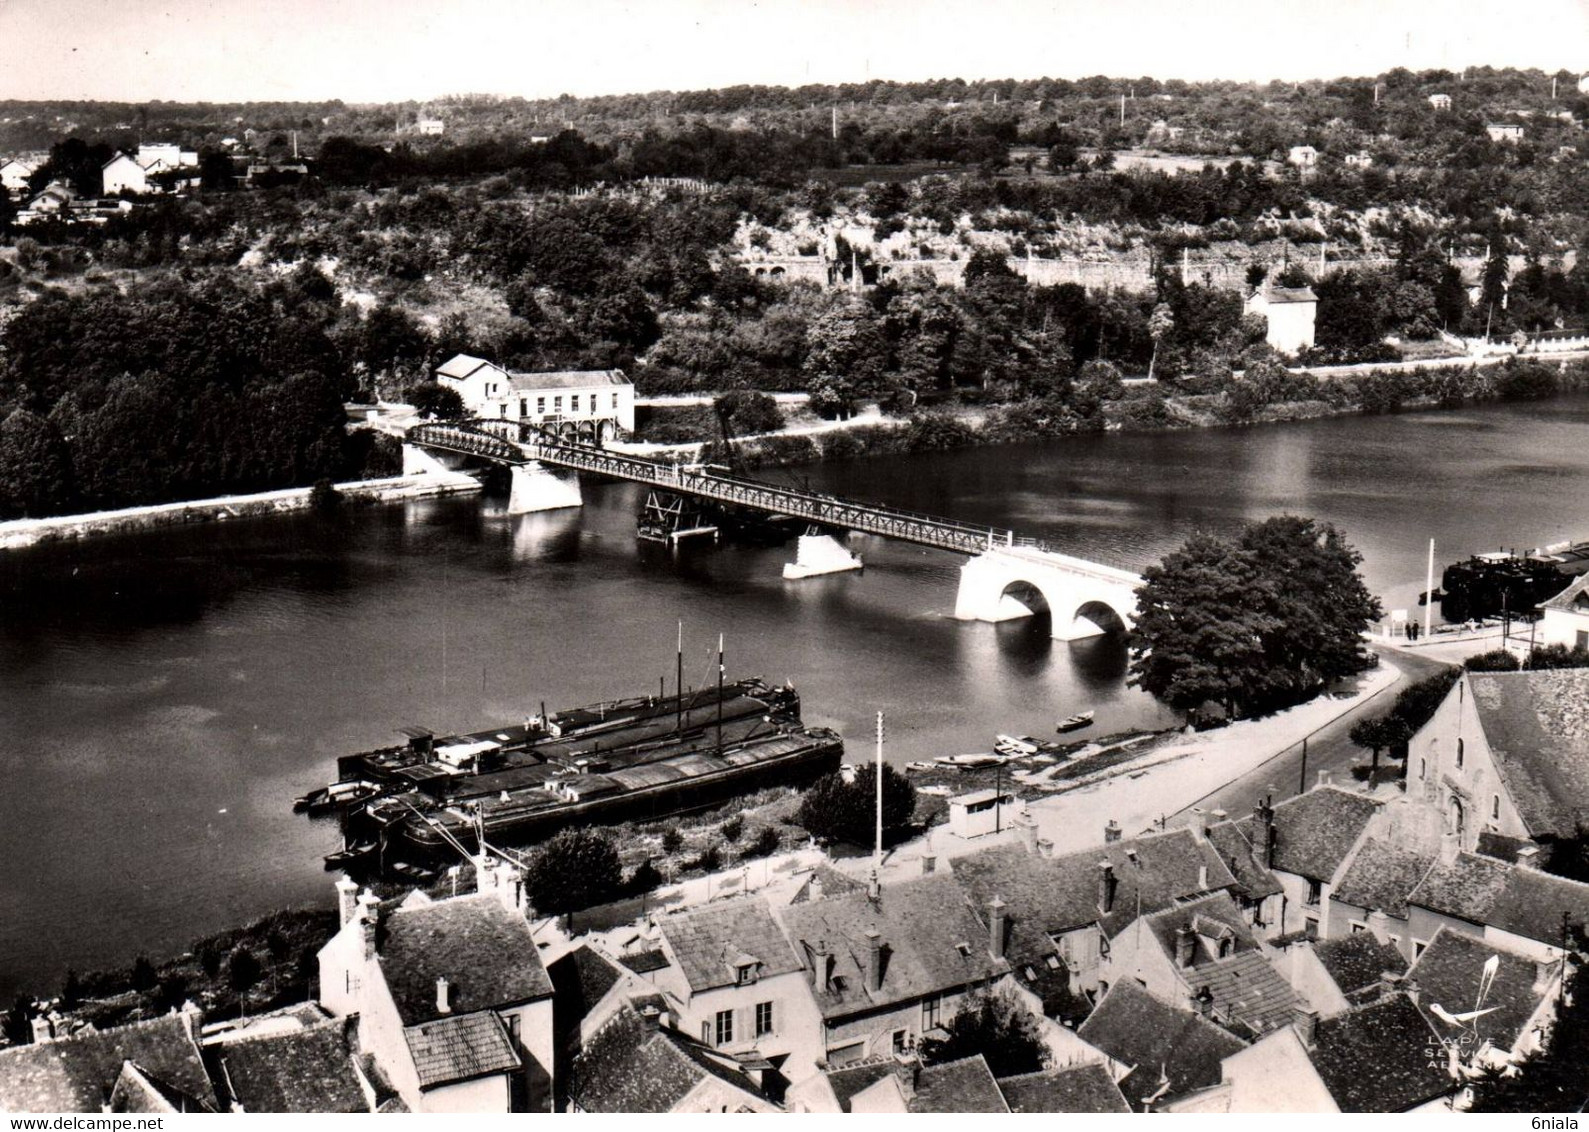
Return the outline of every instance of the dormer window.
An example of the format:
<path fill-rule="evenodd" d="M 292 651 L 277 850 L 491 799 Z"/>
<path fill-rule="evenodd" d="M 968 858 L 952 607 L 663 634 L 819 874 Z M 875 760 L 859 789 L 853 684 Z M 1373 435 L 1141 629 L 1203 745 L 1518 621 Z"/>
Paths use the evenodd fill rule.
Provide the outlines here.
<path fill-rule="evenodd" d="M 746 962 L 736 965 L 736 983 L 741 986 L 750 985 L 758 981 L 759 975 L 759 962 Z"/>
<path fill-rule="evenodd" d="M 954 945 L 961 958 L 969 958 L 971 953 L 970 945 L 965 942 L 960 942 Z"/>

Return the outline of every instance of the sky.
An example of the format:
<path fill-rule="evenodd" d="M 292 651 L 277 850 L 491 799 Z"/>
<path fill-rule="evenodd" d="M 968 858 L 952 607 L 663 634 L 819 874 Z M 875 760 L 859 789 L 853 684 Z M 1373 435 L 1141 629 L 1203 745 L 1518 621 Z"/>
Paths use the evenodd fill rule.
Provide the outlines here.
<path fill-rule="evenodd" d="M 890 79 L 1079 77 L 1098 74 L 1192 79 L 1291 80 L 1372 74 L 1394 67 L 1528 66 L 1589 71 L 1589 0 L 555 0 L 0 0 L 0 98 L 141 101 L 343 100 L 350 103 L 420 100 L 464 92 L 541 97 L 709 88 L 745 83 L 792 85 Z"/>

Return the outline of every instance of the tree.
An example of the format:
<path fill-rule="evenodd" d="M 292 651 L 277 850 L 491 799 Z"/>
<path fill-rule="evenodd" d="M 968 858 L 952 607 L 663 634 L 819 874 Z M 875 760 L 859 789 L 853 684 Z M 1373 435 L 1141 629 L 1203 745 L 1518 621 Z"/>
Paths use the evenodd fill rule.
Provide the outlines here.
<path fill-rule="evenodd" d="M 1153 344 L 1153 352 L 1150 358 L 1148 378 L 1152 380 L 1159 350 L 1163 338 L 1174 330 L 1175 322 L 1170 306 L 1165 303 L 1159 303 L 1153 310 L 1149 320 L 1149 331 Z"/>
<path fill-rule="evenodd" d="M 440 420 L 457 420 L 465 417 L 465 405 L 457 391 L 432 380 L 416 382 L 405 391 L 404 398 L 414 407 L 421 417 Z"/>
<path fill-rule="evenodd" d="M 852 778 L 846 779 L 842 772 L 835 772 L 816 781 L 803 795 L 797 818 L 798 823 L 816 837 L 846 842 L 853 845 L 870 846 L 874 841 L 877 776 L 874 766 L 855 771 Z M 883 833 L 885 842 L 897 840 L 910 830 L 915 807 L 915 789 L 907 779 L 886 763 L 883 769 Z"/>
<path fill-rule="evenodd" d="M 130 981 L 131 988 L 138 991 L 146 991 L 151 989 L 157 984 L 157 974 L 153 965 L 149 958 L 144 955 L 138 955 L 131 970 Z"/>
<path fill-rule="evenodd" d="M 981 1053 L 994 1077 L 1006 1077 L 1042 1070 L 1050 1064 L 1051 1056 L 1036 1018 L 1008 994 L 981 993 L 970 997 L 944 1028 L 948 1032 L 945 1038 L 923 1038 L 922 1058 L 929 1065 L 950 1062 Z"/>
<path fill-rule="evenodd" d="M 1182 711 L 1194 711 L 1211 700 L 1232 717 L 1278 708 L 1311 696 L 1333 681 L 1363 670 L 1370 662 L 1361 633 L 1382 612 L 1355 570 L 1361 559 L 1333 526 L 1294 516 L 1281 516 L 1249 525 L 1235 543 L 1200 533 L 1144 574 L 1131 648 L 1131 682 Z"/>
<path fill-rule="evenodd" d="M 239 994 L 247 994 L 260 980 L 263 974 L 263 968 L 258 958 L 246 947 L 240 945 L 229 954 L 226 963 L 226 974 L 228 985 Z"/>
<path fill-rule="evenodd" d="M 585 829 L 569 829 L 560 832 L 539 847 L 531 858 L 526 874 L 526 888 L 530 901 L 539 912 L 553 915 L 572 912 L 610 900 L 622 890 L 622 870 L 617 849 L 609 837 L 601 831 Z"/>
<path fill-rule="evenodd" d="M 1381 751 L 1391 749 L 1407 742 L 1412 734 L 1404 720 L 1392 713 L 1381 716 L 1361 719 L 1354 723 L 1349 732 L 1349 740 L 1356 745 L 1371 750 L 1371 759 L 1370 778 L 1377 773 Z"/>
<path fill-rule="evenodd" d="M 0 518 L 35 517 L 57 514 L 67 509 L 72 497 L 69 452 L 58 428 L 49 420 L 25 409 L 17 409 L 0 423 Z"/>

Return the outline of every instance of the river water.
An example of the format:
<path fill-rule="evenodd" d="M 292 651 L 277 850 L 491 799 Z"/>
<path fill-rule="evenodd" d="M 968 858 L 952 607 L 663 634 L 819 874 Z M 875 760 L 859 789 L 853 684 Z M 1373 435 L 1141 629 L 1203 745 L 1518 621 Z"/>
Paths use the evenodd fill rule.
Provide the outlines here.
<path fill-rule="evenodd" d="M 803 693 L 807 722 L 840 729 L 856 757 L 869 753 L 876 711 L 885 711 L 891 761 L 987 749 L 995 732 L 1050 734 L 1056 717 L 1094 708 L 1098 733 L 1173 721 L 1147 697 L 1124 687 L 1125 647 L 1115 637 L 1060 644 L 1030 621 L 990 625 L 952 620 L 960 557 L 879 539 L 858 540 L 865 572 L 784 583 L 780 569 L 794 549 L 694 548 L 677 554 L 636 543 L 637 487 L 586 483 L 583 510 L 508 518 L 500 500 L 450 499 L 358 510 L 338 521 L 299 515 L 153 533 L 5 554 L 0 572 L 0 1003 L 19 988 L 51 990 L 68 963 L 84 969 L 177 950 L 197 936 L 278 908 L 332 899 L 320 859 L 338 840 L 334 827 L 290 814 L 292 797 L 331 778 L 337 754 L 389 743 L 405 723 L 455 731 L 520 720 L 543 701 L 554 708 L 648 691 L 673 670 L 676 621 L 686 622 L 686 683 L 713 681 L 717 633 L 726 635 L 729 674 L 793 680 Z M 1290 510 L 1337 522 L 1363 554 L 1366 579 L 1390 609 L 1415 601 L 1431 536 L 1441 563 L 1483 549 L 1589 536 L 1589 398 L 1534 405 L 1318 421 L 1244 430 L 1091 437 L 1060 443 L 859 461 L 769 474 L 824 490 L 1038 535 L 1078 555 L 1141 569 L 1200 528 L 1228 534 L 1247 520 Z"/>

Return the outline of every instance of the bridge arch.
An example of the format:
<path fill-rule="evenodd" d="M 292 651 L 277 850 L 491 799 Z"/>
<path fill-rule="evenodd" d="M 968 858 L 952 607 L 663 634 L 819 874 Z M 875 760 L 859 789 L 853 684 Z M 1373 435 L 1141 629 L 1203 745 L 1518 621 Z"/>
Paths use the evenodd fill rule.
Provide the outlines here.
<path fill-rule="evenodd" d="M 997 622 L 1043 614 L 1050 617 L 1050 633 L 1055 639 L 1072 640 L 1129 630 L 1135 607 L 1135 587 L 1141 583 L 1137 576 L 1060 555 L 994 547 L 970 560 L 963 568 L 956 606 L 957 619 Z"/>

